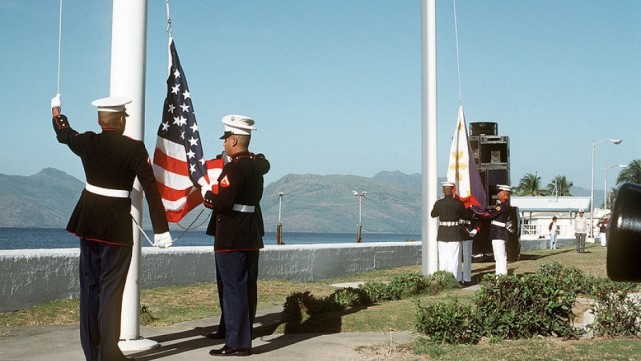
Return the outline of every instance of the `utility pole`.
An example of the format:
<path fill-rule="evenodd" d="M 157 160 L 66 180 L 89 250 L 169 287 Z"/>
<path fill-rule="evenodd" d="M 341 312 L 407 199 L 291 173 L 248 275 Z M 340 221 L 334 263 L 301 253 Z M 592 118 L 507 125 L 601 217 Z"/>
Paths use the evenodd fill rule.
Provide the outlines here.
<path fill-rule="evenodd" d="M 282 240 L 282 225 L 281 220 L 282 202 L 282 198 L 284 194 L 283 192 L 278 192 L 279 199 L 278 220 L 276 232 L 276 237 L 277 245 L 284 245 L 283 241 Z"/>
<path fill-rule="evenodd" d="M 354 190 L 353 189 L 352 194 L 358 198 L 359 202 L 359 217 L 357 227 L 357 231 L 356 242 L 359 243 L 362 241 L 362 203 L 363 199 L 367 194 L 367 192 L 360 192 L 360 193 Z"/>

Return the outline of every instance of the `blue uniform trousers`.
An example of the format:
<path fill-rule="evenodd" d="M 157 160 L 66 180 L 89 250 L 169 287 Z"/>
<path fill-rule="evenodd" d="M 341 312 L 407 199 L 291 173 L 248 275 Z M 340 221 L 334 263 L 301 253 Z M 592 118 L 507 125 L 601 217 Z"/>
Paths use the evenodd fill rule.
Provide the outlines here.
<path fill-rule="evenodd" d="M 249 298 L 248 287 L 250 280 L 250 261 L 254 251 L 232 251 L 230 252 L 216 252 L 215 258 L 223 289 L 222 296 L 223 301 L 222 305 L 225 328 L 225 345 L 237 348 L 251 348 L 252 334 L 251 314 L 256 311 L 251 309 Z"/>
<path fill-rule="evenodd" d="M 249 273 L 247 285 L 247 292 L 249 305 L 250 319 L 250 324 L 253 328 L 257 307 L 257 284 L 258 274 L 259 250 L 253 250 L 249 251 L 246 251 L 249 270 Z M 216 264 L 216 277 L 219 303 L 221 310 L 221 314 L 217 331 L 219 333 L 225 334 L 226 330 L 224 317 L 223 294 L 224 286 L 220 274 L 220 270 L 217 261 Z"/>
<path fill-rule="evenodd" d="M 132 247 L 126 245 L 122 246 L 81 239 L 80 244 L 80 262 L 79 266 L 80 286 L 80 332 L 81 344 L 87 361 L 118 361 L 127 359 L 118 347 L 120 332 L 121 320 L 122 298 L 127 275 L 132 255 Z"/>

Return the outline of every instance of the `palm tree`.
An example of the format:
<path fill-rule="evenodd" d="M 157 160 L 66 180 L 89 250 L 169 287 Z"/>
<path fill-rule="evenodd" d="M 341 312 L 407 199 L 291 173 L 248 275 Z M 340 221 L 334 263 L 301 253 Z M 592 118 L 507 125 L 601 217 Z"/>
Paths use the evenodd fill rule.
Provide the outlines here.
<path fill-rule="evenodd" d="M 541 194 L 540 187 L 540 182 L 541 178 L 535 173 L 527 173 L 520 181 L 518 185 L 515 190 L 515 195 L 520 196 L 524 196 L 528 195 L 533 196 L 537 196 Z"/>
<path fill-rule="evenodd" d="M 570 190 L 573 185 L 573 182 L 568 182 L 565 176 L 557 175 L 547 186 L 548 192 L 550 195 L 565 196 L 571 196 Z M 556 194 L 555 192 L 556 189 Z"/>
<path fill-rule="evenodd" d="M 641 160 L 633 160 L 629 165 L 620 172 L 617 177 L 617 185 L 627 182 L 635 183 L 637 184 L 641 184 Z"/>

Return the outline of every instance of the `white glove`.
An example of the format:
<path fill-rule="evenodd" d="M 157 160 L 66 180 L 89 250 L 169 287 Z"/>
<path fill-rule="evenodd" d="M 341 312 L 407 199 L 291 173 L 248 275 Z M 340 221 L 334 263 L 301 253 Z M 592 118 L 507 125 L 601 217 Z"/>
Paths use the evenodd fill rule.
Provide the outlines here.
<path fill-rule="evenodd" d="M 207 192 L 211 190 L 211 187 L 200 187 L 200 191 L 203 198 L 204 199 Z"/>
<path fill-rule="evenodd" d="M 473 238 L 477 233 L 477 231 L 478 230 L 474 229 L 473 230 L 469 232 L 469 236 Z"/>
<path fill-rule="evenodd" d="M 59 92 L 56 96 L 51 99 L 51 108 L 57 108 L 61 107 L 61 96 Z"/>
<path fill-rule="evenodd" d="M 154 246 L 160 248 L 168 248 L 173 245 L 173 241 L 169 232 L 164 232 L 166 233 L 156 234 L 154 236 Z"/>

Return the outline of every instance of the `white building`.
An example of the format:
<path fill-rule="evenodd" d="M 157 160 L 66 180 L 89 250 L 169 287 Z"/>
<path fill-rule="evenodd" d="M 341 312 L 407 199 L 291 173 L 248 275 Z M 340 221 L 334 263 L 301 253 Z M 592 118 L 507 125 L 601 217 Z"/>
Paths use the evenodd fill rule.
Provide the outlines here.
<path fill-rule="evenodd" d="M 511 205 L 518 207 L 522 223 L 521 240 L 528 240 L 544 238 L 549 238 L 549 233 L 548 228 L 553 216 L 557 216 L 557 223 L 559 234 L 559 238 L 574 238 L 573 227 L 573 221 L 579 209 L 584 209 L 586 218 L 590 219 L 590 197 L 562 196 L 556 197 L 534 196 L 513 196 L 511 199 Z M 606 212 L 601 209 L 595 209 L 594 222 L 595 227 L 599 220 Z"/>

